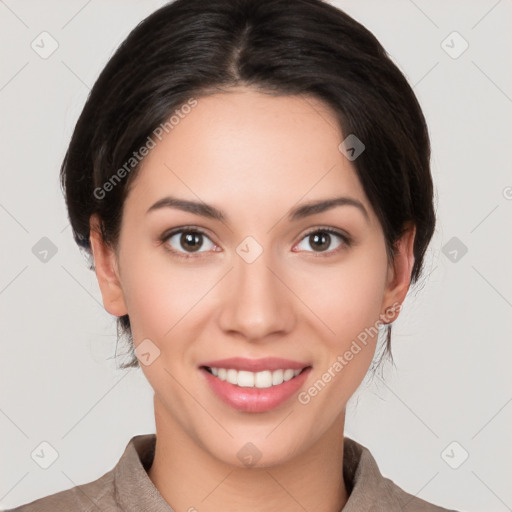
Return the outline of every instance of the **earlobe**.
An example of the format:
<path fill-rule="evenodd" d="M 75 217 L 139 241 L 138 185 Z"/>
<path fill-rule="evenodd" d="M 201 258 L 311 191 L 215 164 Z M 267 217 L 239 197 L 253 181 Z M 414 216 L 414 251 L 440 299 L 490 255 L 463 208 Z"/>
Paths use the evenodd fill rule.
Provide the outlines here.
<path fill-rule="evenodd" d="M 100 221 L 97 214 L 93 214 L 90 219 L 90 242 L 94 260 L 95 270 L 103 300 L 104 307 L 110 313 L 118 317 L 127 314 L 127 310 L 121 285 L 120 275 L 119 275 L 117 258 L 114 250 L 105 243 L 102 236 L 100 226 Z"/>
<path fill-rule="evenodd" d="M 416 232 L 416 228 L 414 224 L 408 223 L 401 237 L 395 244 L 394 261 L 389 263 L 388 272 L 388 278 L 381 315 L 385 319 L 383 323 L 391 323 L 398 317 L 400 309 L 410 286 L 412 269 L 415 261 L 414 254 L 414 240 Z"/>

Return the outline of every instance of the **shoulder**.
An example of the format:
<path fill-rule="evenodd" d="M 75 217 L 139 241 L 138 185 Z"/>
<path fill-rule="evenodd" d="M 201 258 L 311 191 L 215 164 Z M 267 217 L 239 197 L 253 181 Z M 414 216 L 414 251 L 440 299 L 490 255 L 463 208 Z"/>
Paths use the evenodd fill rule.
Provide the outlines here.
<path fill-rule="evenodd" d="M 151 465 L 154 455 L 156 439 L 155 434 L 145 434 L 132 437 L 126 446 L 123 454 L 114 467 L 95 480 L 45 497 L 3 512 L 53 512 L 58 511 L 77 512 L 121 512 L 126 509 L 127 505 L 140 504 L 139 509 L 143 509 L 149 499 L 161 506 L 165 503 L 154 487 L 147 474 L 146 469 Z"/>
<path fill-rule="evenodd" d="M 387 494 L 389 495 L 389 499 L 397 504 L 397 510 L 405 512 L 458 512 L 452 509 L 447 509 L 426 501 L 406 492 L 391 480 L 383 477 L 383 485 L 386 489 Z"/>
<path fill-rule="evenodd" d="M 31 502 L 6 511 L 4 512 L 53 512 L 62 510 L 68 512 L 97 512 L 99 509 L 103 512 L 112 512 L 121 510 L 118 506 L 115 498 L 114 471 L 111 470 L 98 479 L 36 500 Z"/>
<path fill-rule="evenodd" d="M 358 512 L 362 511 L 375 512 L 389 512 L 393 511 L 410 512 L 457 512 L 434 504 L 421 499 L 405 491 L 388 478 L 382 475 L 374 458 L 368 448 L 345 436 L 344 445 L 344 465 L 343 469 L 345 482 L 350 491 L 349 498 L 342 512 Z"/>

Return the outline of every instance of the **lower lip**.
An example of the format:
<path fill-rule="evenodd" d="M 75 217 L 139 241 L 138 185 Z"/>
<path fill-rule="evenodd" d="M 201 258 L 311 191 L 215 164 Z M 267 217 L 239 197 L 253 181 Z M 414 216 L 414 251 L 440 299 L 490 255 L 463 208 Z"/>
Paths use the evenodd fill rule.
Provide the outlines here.
<path fill-rule="evenodd" d="M 295 377 L 278 385 L 272 386 L 268 388 L 257 388 L 241 387 L 219 379 L 203 368 L 200 369 L 204 375 L 211 389 L 226 403 L 239 411 L 248 412 L 265 412 L 274 409 L 288 400 L 303 384 L 309 374 L 311 367 L 308 367 L 301 373 Z"/>

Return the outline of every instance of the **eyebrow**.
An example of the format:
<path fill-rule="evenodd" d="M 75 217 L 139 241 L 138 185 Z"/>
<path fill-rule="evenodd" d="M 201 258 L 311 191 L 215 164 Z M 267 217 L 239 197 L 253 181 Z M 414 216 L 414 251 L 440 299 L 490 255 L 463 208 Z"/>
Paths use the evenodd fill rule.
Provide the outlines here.
<path fill-rule="evenodd" d="M 363 204 L 355 198 L 344 196 L 326 199 L 311 202 L 304 204 L 293 209 L 288 213 L 287 218 L 290 222 L 299 220 L 312 215 L 324 212 L 339 206 L 351 206 L 355 207 L 361 211 L 367 220 L 369 220 L 369 215 Z M 227 221 L 227 216 L 220 210 L 203 202 L 198 202 L 190 200 L 182 199 L 170 196 L 166 196 L 156 202 L 147 210 L 146 215 L 150 212 L 164 208 L 172 208 L 177 209 L 197 215 L 223 222 Z"/>

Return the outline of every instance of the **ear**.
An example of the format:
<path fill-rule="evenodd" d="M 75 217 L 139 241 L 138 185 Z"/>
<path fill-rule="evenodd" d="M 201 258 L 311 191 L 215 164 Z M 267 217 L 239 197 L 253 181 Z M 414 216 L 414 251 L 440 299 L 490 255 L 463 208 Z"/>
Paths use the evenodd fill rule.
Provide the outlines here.
<path fill-rule="evenodd" d="M 97 214 L 93 214 L 90 218 L 90 241 L 94 259 L 95 270 L 102 296 L 105 309 L 111 314 L 119 317 L 127 314 L 127 310 L 122 289 L 118 266 L 117 257 L 114 250 L 104 243 L 100 227 L 100 221 Z"/>
<path fill-rule="evenodd" d="M 389 263 L 388 268 L 387 281 L 381 314 L 384 319 L 384 323 L 391 323 L 398 317 L 400 309 L 409 288 L 411 279 L 411 274 L 415 259 L 413 250 L 416 231 L 415 225 L 411 223 L 407 223 L 404 231 L 399 240 L 395 243 L 394 260 Z"/>

